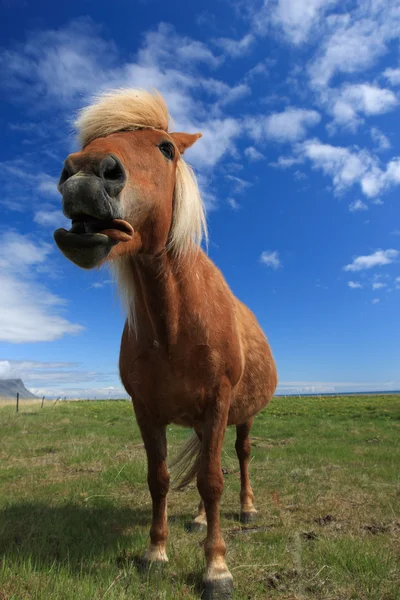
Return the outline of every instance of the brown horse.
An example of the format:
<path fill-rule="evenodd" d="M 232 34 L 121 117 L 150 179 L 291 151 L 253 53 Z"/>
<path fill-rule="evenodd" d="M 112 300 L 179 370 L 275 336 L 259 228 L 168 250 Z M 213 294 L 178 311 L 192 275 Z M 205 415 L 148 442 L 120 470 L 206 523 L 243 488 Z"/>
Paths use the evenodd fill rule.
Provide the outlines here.
<path fill-rule="evenodd" d="M 169 484 L 167 465 L 166 425 L 173 423 L 193 428 L 195 433 L 179 457 L 183 486 L 196 476 L 201 500 L 195 526 L 208 526 L 205 544 L 206 570 L 204 577 L 204 598 L 231 598 L 232 577 L 225 563 L 226 548 L 220 529 L 219 505 L 223 487 L 221 453 L 226 426 L 235 424 L 237 431 L 236 451 L 240 462 L 241 482 L 241 520 L 247 522 L 255 516 L 254 497 L 248 474 L 250 447 L 249 435 L 254 417 L 271 399 L 277 384 L 276 368 L 266 339 L 251 311 L 233 296 L 221 273 L 200 248 L 200 242 L 206 230 L 203 206 L 194 175 L 181 156 L 202 134 L 168 133 L 168 110 L 161 95 L 138 90 L 119 90 L 99 96 L 90 106 L 82 110 L 76 123 L 83 149 L 66 159 L 59 183 L 65 215 L 72 220 L 71 230 L 59 229 L 54 234 L 57 245 L 67 258 L 82 268 L 91 268 L 109 261 L 116 272 L 120 290 L 125 300 L 128 316 L 123 333 L 120 354 L 120 375 L 126 390 L 131 397 L 148 458 L 148 482 L 153 505 L 150 545 L 145 555 L 145 561 L 166 562 L 167 521 L 166 500 Z"/>

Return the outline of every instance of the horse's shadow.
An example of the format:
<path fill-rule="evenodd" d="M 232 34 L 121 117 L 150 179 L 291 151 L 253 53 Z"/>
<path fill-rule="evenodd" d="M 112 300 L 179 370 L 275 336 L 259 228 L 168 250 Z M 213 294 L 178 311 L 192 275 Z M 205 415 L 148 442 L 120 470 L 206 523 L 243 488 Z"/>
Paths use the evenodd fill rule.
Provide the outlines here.
<path fill-rule="evenodd" d="M 142 548 L 146 544 L 151 516 L 151 511 L 147 508 L 119 508 L 109 504 L 103 504 L 98 507 L 80 505 L 71 502 L 58 506 L 49 506 L 43 503 L 23 502 L 0 510 L 0 558 L 14 560 L 20 563 L 26 560 L 31 562 L 36 570 L 46 569 L 55 564 L 66 565 L 71 572 L 83 572 L 91 570 L 96 561 L 108 560 L 115 557 L 116 565 L 121 554 L 133 548 Z"/>

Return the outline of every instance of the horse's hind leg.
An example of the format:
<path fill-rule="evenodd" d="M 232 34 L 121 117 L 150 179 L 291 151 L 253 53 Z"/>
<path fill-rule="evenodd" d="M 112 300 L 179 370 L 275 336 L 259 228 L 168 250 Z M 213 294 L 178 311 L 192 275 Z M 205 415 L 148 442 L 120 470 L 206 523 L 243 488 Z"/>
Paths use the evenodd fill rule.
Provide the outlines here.
<path fill-rule="evenodd" d="M 198 512 L 196 516 L 193 520 L 190 525 L 190 531 L 194 532 L 199 531 L 205 531 L 207 527 L 207 517 L 204 502 L 201 498 L 198 508 Z M 196 433 L 200 441 L 202 441 L 202 435 L 201 430 L 196 429 Z"/>
<path fill-rule="evenodd" d="M 198 507 L 198 512 L 196 516 L 193 520 L 190 525 L 190 531 L 194 532 L 199 531 L 205 531 L 207 527 L 207 519 L 204 502 L 205 501 L 201 500 Z"/>
<path fill-rule="evenodd" d="M 249 434 L 253 423 L 253 419 L 251 419 L 246 422 L 237 426 L 237 437 L 235 447 L 240 466 L 241 485 L 240 498 L 241 506 L 240 519 L 242 523 L 247 523 L 253 521 L 257 514 L 257 512 L 254 506 L 254 494 L 250 482 L 249 475 L 250 443 Z"/>

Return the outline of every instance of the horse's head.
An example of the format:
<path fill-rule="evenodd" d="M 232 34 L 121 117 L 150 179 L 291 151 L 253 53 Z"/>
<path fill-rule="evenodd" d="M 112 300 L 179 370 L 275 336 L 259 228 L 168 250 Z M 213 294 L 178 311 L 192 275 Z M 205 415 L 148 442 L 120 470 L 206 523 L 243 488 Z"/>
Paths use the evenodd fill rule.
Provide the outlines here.
<path fill-rule="evenodd" d="M 106 260 L 123 254 L 140 252 L 155 255 L 169 248 L 180 253 L 198 241 L 204 228 L 203 208 L 194 177 L 181 156 L 202 134 L 168 133 L 168 113 L 161 96 L 133 90 L 124 90 L 111 94 L 103 95 L 94 104 L 83 110 L 77 122 L 83 150 L 67 156 L 59 183 L 59 190 L 63 197 L 63 211 L 72 222 L 71 230 L 57 229 L 54 235 L 56 243 L 65 256 L 80 267 L 93 268 Z"/>

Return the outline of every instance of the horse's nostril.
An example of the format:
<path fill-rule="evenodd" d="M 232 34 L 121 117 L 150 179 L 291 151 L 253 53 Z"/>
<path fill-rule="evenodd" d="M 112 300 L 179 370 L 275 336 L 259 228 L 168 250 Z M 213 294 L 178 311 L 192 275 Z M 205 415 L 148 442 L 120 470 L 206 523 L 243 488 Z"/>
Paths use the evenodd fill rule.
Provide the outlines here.
<path fill-rule="evenodd" d="M 108 156 L 102 160 L 100 171 L 102 176 L 106 181 L 122 183 L 125 181 L 125 173 L 122 165 L 119 160 L 112 156 Z"/>

